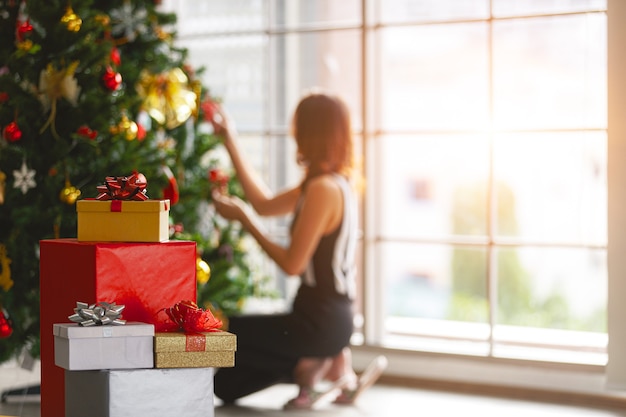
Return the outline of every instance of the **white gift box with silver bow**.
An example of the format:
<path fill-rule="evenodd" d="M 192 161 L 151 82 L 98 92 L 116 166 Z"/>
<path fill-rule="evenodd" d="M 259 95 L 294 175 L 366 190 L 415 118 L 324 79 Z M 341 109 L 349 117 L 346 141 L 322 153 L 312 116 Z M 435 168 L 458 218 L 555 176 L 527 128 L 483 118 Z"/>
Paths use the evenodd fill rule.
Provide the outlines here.
<path fill-rule="evenodd" d="M 85 371 L 65 371 L 65 417 L 208 417 L 214 417 L 213 382 L 213 368 L 176 368 L 174 369 L 152 369 Z"/>
<path fill-rule="evenodd" d="M 55 365 L 68 370 L 132 369 L 153 368 L 154 362 L 154 325 L 136 322 L 129 322 L 124 325 L 116 326 L 109 325 L 85 327 L 72 323 L 53 324 Z"/>

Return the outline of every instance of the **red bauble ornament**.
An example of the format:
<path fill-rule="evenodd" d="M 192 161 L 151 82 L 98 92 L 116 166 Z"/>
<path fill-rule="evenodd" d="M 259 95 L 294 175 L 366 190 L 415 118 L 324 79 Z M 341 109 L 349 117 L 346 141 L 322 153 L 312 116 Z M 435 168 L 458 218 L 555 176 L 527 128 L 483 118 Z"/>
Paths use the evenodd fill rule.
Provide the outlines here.
<path fill-rule="evenodd" d="M 94 140 L 97 136 L 98 132 L 93 130 L 84 124 L 83 126 L 82 126 L 78 128 L 76 133 L 80 135 L 90 139 L 90 140 Z"/>
<path fill-rule="evenodd" d="M 162 169 L 168 179 L 168 184 L 165 189 L 163 189 L 163 199 L 169 199 L 172 206 L 176 204 L 179 200 L 180 195 L 178 186 L 176 178 L 170 168 L 165 165 Z"/>
<path fill-rule="evenodd" d="M 200 104 L 202 110 L 204 114 L 204 120 L 208 122 L 209 122 L 213 121 L 217 108 L 217 104 L 208 97 Z"/>
<path fill-rule="evenodd" d="M 212 185 L 220 187 L 220 188 L 228 186 L 229 177 L 226 173 L 219 169 L 210 169 L 208 172 L 208 177 L 209 181 Z"/>
<path fill-rule="evenodd" d="M 1 103 L 5 102 L 9 100 L 9 96 L 8 93 L 4 92 L 0 92 L 0 103 Z"/>
<path fill-rule="evenodd" d="M 15 142 L 21 139 L 22 137 L 22 132 L 16 122 L 15 121 L 10 123 L 3 129 L 3 136 L 7 141 L 11 142 Z"/>
<path fill-rule="evenodd" d="M 25 39 L 25 35 L 29 34 L 33 30 L 33 26 L 31 25 L 29 20 L 17 24 L 16 33 L 16 37 L 18 42 L 23 42 Z"/>
<path fill-rule="evenodd" d="M 118 90 L 122 82 L 122 78 L 121 74 L 116 72 L 109 66 L 106 70 L 102 78 L 104 85 L 108 90 L 113 91 Z"/>
<path fill-rule="evenodd" d="M 168 182 L 168 186 L 163 190 L 163 199 L 169 199 L 171 205 L 175 205 L 178 201 L 180 196 L 177 182 L 175 178 L 170 178 Z"/>
<path fill-rule="evenodd" d="M 143 141 L 145 138 L 147 134 L 145 127 L 141 124 L 140 123 L 136 123 L 137 127 L 137 132 L 136 137 L 138 141 Z"/>
<path fill-rule="evenodd" d="M 1 308 L 0 309 L 0 338 L 6 338 L 10 336 L 12 334 L 13 330 L 11 321 L 9 319 L 8 314 L 5 309 Z"/>
<path fill-rule="evenodd" d="M 110 54 L 110 58 L 111 62 L 117 66 L 120 66 L 121 62 L 121 58 L 120 53 L 118 48 L 114 46 L 111 51 Z"/>
<path fill-rule="evenodd" d="M 184 230 L 184 225 L 181 223 L 176 223 L 178 224 L 174 224 L 173 227 L 175 233 L 182 233 Z"/>

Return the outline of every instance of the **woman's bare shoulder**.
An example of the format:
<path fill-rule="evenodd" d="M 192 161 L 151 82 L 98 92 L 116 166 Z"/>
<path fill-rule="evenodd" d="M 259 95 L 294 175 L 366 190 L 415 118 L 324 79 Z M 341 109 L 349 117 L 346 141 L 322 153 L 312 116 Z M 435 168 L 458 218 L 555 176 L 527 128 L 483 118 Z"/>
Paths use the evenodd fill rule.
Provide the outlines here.
<path fill-rule="evenodd" d="M 341 190 L 336 178 L 331 174 L 323 174 L 310 179 L 307 185 L 306 190 L 307 193 L 311 192 L 314 193 L 336 193 L 341 191 Z"/>

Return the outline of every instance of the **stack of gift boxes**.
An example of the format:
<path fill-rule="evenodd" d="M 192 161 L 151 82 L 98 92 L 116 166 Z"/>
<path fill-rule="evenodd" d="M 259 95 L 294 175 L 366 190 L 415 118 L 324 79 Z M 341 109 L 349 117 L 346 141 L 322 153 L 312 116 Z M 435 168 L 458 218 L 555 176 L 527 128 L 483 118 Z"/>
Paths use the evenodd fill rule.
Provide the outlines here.
<path fill-rule="evenodd" d="M 173 321 L 168 311 L 184 300 L 196 300 L 196 242 L 168 240 L 169 216 L 169 200 L 126 199 L 100 199 L 77 201 L 78 219 L 78 239 L 53 239 L 40 241 L 41 404 L 41 417 L 80 416 L 116 417 L 127 416 L 213 416 L 213 368 L 234 366 L 236 339 L 233 334 L 218 330 L 189 332 Z M 111 307 L 122 311 L 123 319 L 95 323 L 73 319 L 78 313 Z M 106 178 L 127 187 L 128 177 Z"/>

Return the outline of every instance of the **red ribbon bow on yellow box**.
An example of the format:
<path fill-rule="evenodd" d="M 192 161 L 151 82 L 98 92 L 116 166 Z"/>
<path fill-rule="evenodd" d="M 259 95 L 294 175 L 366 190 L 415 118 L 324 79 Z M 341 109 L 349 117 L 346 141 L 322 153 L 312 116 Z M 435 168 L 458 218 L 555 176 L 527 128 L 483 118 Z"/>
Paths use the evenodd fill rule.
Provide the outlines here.
<path fill-rule="evenodd" d="M 147 186 L 147 182 L 142 174 L 134 173 L 129 176 L 115 177 L 111 176 L 105 177 L 105 184 L 97 186 L 97 189 L 100 194 L 96 198 L 96 200 L 104 201 L 109 200 L 133 200 L 144 201 L 148 199 L 146 187 Z"/>

